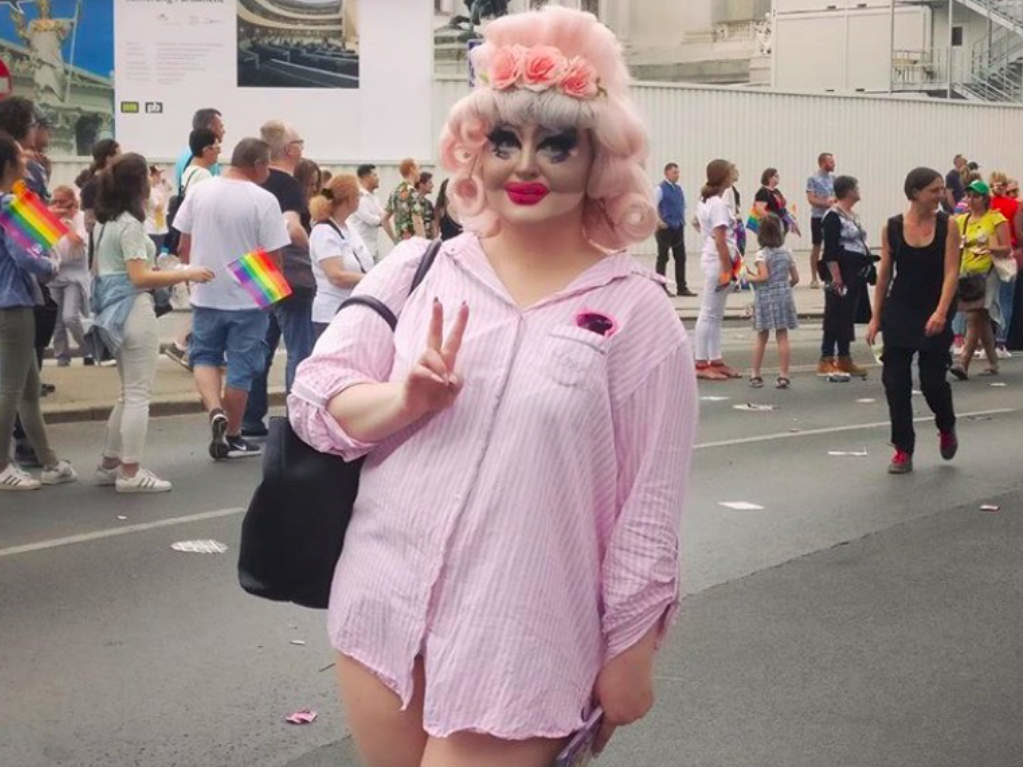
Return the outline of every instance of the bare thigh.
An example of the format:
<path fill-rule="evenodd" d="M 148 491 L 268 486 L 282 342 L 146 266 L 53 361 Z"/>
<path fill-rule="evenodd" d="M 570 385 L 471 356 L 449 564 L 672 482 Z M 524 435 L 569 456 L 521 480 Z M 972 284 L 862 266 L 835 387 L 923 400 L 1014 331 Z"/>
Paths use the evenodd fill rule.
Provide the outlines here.
<path fill-rule="evenodd" d="M 343 703 L 356 747 L 367 764 L 379 766 L 402 765 L 419 765 L 428 737 L 422 726 L 423 715 L 424 673 L 422 657 L 417 656 L 414 665 L 414 691 L 407 709 L 401 710 L 401 699 L 372 672 L 354 659 L 339 653 L 337 657 L 336 671 Z"/>
<path fill-rule="evenodd" d="M 514 741 L 502 739 L 490 735 L 468 732 L 457 732 L 445 738 L 428 737 L 420 765 L 428 766 L 552 766 L 558 754 L 567 742 L 569 737 L 553 739 L 540 737 Z"/>

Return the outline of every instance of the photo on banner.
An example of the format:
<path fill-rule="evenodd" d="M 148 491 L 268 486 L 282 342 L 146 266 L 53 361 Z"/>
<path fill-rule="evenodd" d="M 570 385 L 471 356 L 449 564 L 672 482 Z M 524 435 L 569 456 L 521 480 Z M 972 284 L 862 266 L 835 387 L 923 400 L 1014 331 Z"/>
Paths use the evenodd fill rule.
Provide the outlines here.
<path fill-rule="evenodd" d="M 113 0 L 1 0 L 0 5 L 0 72 L 7 71 L 6 88 L 0 97 L 12 94 L 33 100 L 51 125 L 51 154 L 88 155 L 96 140 L 111 135 L 113 128 L 112 110 L 113 100 Z"/>
<path fill-rule="evenodd" d="M 237 82 L 238 87 L 273 88 L 357 88 L 359 84 L 359 48 L 357 0 L 281 0 L 275 3 L 256 0 L 237 0 L 237 37 L 238 41 Z"/>

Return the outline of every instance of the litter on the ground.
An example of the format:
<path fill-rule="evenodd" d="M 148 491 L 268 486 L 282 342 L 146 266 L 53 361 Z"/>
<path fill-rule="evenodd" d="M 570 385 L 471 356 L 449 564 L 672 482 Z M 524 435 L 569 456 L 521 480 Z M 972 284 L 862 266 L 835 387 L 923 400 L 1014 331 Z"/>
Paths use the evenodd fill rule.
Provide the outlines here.
<path fill-rule="evenodd" d="M 284 718 L 286 722 L 298 725 L 313 723 L 317 718 L 317 712 L 307 709 L 303 709 L 289 715 Z"/>
<path fill-rule="evenodd" d="M 999 511 L 1000 507 L 997 505 L 987 504 L 983 504 L 978 508 L 982 511 Z"/>
<path fill-rule="evenodd" d="M 719 505 L 730 509 L 742 511 L 753 510 L 764 510 L 763 506 L 749 502 L 743 501 L 721 501 Z"/>
<path fill-rule="evenodd" d="M 306 645 L 306 641 L 299 639 L 291 639 L 290 644 L 298 646 L 304 646 Z"/>
<path fill-rule="evenodd" d="M 830 456 L 840 456 L 861 457 L 865 457 L 869 454 L 866 449 L 859 451 L 830 450 L 826 453 Z"/>
<path fill-rule="evenodd" d="M 1005 387 L 1008 385 L 1004 382 L 993 382 L 989 384 L 992 387 Z"/>
<path fill-rule="evenodd" d="M 192 540 L 175 542 L 170 545 L 173 550 L 184 552 L 208 554 L 218 554 L 226 552 L 228 548 L 225 544 L 212 539 L 210 540 Z"/>
<path fill-rule="evenodd" d="M 120 520 L 126 520 L 128 519 L 127 516 L 123 515 L 117 515 L 117 519 Z"/>
<path fill-rule="evenodd" d="M 750 403 L 737 404 L 732 407 L 737 410 L 748 411 L 771 411 L 775 410 L 775 406 L 770 404 L 764 404 Z"/>
<path fill-rule="evenodd" d="M 863 404 L 868 404 L 876 402 L 875 398 L 866 397 L 864 398 L 858 398 L 855 402 Z"/>
<path fill-rule="evenodd" d="M 711 395 L 700 396 L 700 400 L 703 401 L 715 402 L 724 401 L 731 399 L 727 396 Z"/>

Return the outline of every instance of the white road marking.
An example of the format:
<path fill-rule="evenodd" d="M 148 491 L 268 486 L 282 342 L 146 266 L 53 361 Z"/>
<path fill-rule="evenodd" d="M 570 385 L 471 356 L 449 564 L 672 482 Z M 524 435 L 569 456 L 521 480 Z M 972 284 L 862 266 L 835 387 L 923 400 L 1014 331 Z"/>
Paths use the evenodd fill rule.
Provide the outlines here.
<path fill-rule="evenodd" d="M 796 433 L 788 432 L 775 433 L 694 444 L 695 449 L 702 449 L 754 443 L 787 438 L 804 437 L 811 435 L 829 434 L 856 430 L 877 428 L 891 426 L 889 421 L 875 422 L 804 430 Z M 1005 408 L 956 414 L 958 419 L 1013 413 L 1019 409 Z M 914 418 L 914 422 L 926 422 L 935 420 L 933 415 Z"/>
<path fill-rule="evenodd" d="M 0 549 L 0 557 L 8 556 L 44 550 L 181 524 L 240 514 L 245 508 L 238 507 L 210 511 L 172 518 L 47 540 Z M 815 435 L 885 427 L 890 426 L 888 421 L 803 430 L 799 432 L 785 432 L 701 443 L 694 445 L 695 449 L 704 449 Z M 1020 409 L 1004 408 L 956 414 L 959 419 L 1015 413 Z M 915 422 L 933 421 L 933 415 L 914 418 Z"/>
<path fill-rule="evenodd" d="M 3 557 L 81 543 L 186 523 L 234 515 L 244 512 L 244 507 L 215 510 L 150 522 L 97 531 L 0 549 L 0 557 Z"/>

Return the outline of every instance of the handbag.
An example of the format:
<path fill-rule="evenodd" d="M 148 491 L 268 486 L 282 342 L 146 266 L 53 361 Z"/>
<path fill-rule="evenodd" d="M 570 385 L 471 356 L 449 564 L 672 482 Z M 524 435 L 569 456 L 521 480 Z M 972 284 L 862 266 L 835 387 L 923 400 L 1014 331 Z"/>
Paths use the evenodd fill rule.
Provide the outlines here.
<path fill-rule="evenodd" d="M 245 591 L 256 596 L 279 601 L 289 601 L 310 608 L 327 608 L 332 580 L 358 489 L 359 477 L 364 458 L 347 461 L 336 455 L 319 452 L 301 440 L 294 432 L 287 417 L 273 417 L 270 421 L 263 459 L 262 478 L 253 495 L 243 519 L 238 564 L 238 581 Z M 344 300 L 339 310 L 360 304 L 378 313 L 393 331 L 397 323 L 396 315 L 382 302 L 370 295 L 357 295 Z M 410 295 L 429 272 L 442 243 L 436 239 L 421 258 L 409 291 Z"/>
<path fill-rule="evenodd" d="M 966 274 L 962 273 L 958 280 L 958 295 L 960 302 L 971 303 L 981 300 L 985 297 L 987 274 L 972 273 Z M 961 264 L 963 261 L 963 252 L 966 248 L 965 239 L 967 223 L 965 216 L 960 230 L 961 238 Z"/>
<path fill-rule="evenodd" d="M 1018 266 L 1016 261 L 1011 254 L 1004 257 L 993 257 L 993 264 L 996 272 L 1001 282 L 1010 283 L 1015 279 L 1018 273 Z"/>

